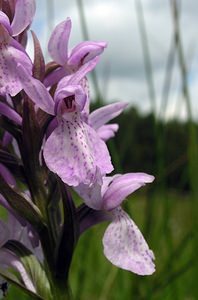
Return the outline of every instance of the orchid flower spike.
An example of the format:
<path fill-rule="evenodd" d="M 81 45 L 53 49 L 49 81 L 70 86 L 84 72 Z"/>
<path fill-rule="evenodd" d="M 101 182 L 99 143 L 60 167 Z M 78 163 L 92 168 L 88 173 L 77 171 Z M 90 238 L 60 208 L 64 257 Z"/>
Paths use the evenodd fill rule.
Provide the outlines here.
<path fill-rule="evenodd" d="M 82 79 L 86 76 L 87 73 L 94 69 L 98 61 L 98 57 L 96 57 L 84 65 L 75 73 L 62 79 L 58 85 L 53 99 L 43 84 L 28 74 L 21 64 L 18 67 L 18 73 L 26 93 L 36 105 L 49 114 L 56 116 L 58 124 L 45 143 L 43 152 L 45 161 L 49 169 L 55 173 L 67 184 L 71 186 L 77 186 L 81 183 L 90 185 L 101 180 L 103 176 L 111 172 L 113 168 L 108 150 L 104 142 L 93 128 L 84 121 L 82 111 L 86 105 L 87 95 L 81 84 Z"/>
<path fill-rule="evenodd" d="M 125 211 L 120 206 L 127 196 L 147 183 L 151 183 L 154 179 L 153 176 L 143 173 L 130 173 L 123 175 L 119 174 L 111 177 L 104 177 L 103 180 L 102 186 L 96 184 L 91 189 L 82 184 L 75 188 L 77 192 L 84 200 L 85 204 L 94 209 L 108 212 L 111 216 L 112 221 L 106 230 L 103 238 L 104 254 L 111 263 L 123 269 L 125 269 L 140 275 L 151 275 L 155 270 L 155 266 L 153 262 L 154 258 L 154 254 L 149 248 L 145 240 L 140 231 L 133 221 Z"/>
<path fill-rule="evenodd" d="M 26 29 L 32 21 L 33 17 L 35 13 L 35 1 L 31 0 L 16 0 L 15 3 L 15 12 L 14 17 L 11 24 L 9 19 L 7 15 L 2 11 L 0 11 L 0 71 L 1 75 L 0 80 L 0 94 L 3 95 L 9 94 L 14 97 L 22 89 L 20 80 L 17 75 L 16 68 L 18 63 L 22 64 L 29 74 L 33 73 L 32 72 L 32 64 L 30 59 L 21 44 L 17 42 L 14 38 Z"/>

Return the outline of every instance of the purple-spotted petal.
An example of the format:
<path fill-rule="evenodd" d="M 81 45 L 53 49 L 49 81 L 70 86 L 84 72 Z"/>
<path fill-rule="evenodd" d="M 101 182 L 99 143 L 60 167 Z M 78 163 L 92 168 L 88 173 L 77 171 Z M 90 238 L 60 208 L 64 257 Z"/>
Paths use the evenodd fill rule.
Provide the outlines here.
<path fill-rule="evenodd" d="M 96 130 L 109 121 L 114 118 L 118 116 L 125 108 L 128 104 L 125 102 L 118 102 L 116 103 L 110 104 L 100 108 L 94 111 L 90 114 L 89 121 L 90 126 L 91 126 Z"/>
<path fill-rule="evenodd" d="M 86 41 L 79 44 L 72 50 L 68 60 L 68 64 L 73 66 L 77 66 L 77 67 L 86 63 L 102 53 L 107 46 L 107 43 L 105 42 L 100 42 Z"/>
<path fill-rule="evenodd" d="M 13 36 L 17 36 L 18 35 L 25 30 L 32 21 L 35 14 L 36 9 L 36 5 L 35 0 L 16 0 L 15 8 L 15 12 L 13 20 L 11 24 L 11 27 L 13 32 Z"/>
<path fill-rule="evenodd" d="M 26 53 L 21 51 L 10 44 L 11 45 L 1 45 L 0 58 L 0 69 L 1 73 L 0 80 L 0 94 L 10 94 L 11 96 L 15 96 L 16 94 L 22 90 L 21 83 L 21 82 L 16 71 L 17 65 L 19 63 L 23 64 L 24 68 L 26 68 L 26 72 L 31 75 L 32 69 L 32 64 L 29 58 L 26 54 Z"/>
<path fill-rule="evenodd" d="M 89 140 L 92 146 L 94 156 L 94 160 L 96 164 L 100 171 L 100 174 L 103 176 L 107 174 L 112 172 L 114 168 L 111 162 L 111 158 L 107 147 L 105 143 L 98 135 L 95 130 L 88 125 L 86 124 Z"/>
<path fill-rule="evenodd" d="M 17 66 L 17 69 L 18 75 L 21 81 L 22 86 L 26 93 L 37 106 L 46 112 L 52 115 L 54 115 L 54 102 L 51 96 L 45 86 L 38 80 L 29 75 L 25 68 L 24 68 L 21 64 Z"/>
<path fill-rule="evenodd" d="M 153 182 L 154 178 L 154 176 L 143 173 L 129 173 L 122 175 L 118 176 L 113 180 L 103 196 L 103 208 L 106 210 L 110 210 L 120 205 L 126 197 L 147 183 L 149 183 Z"/>
<path fill-rule="evenodd" d="M 82 110 L 81 115 L 83 119 L 86 123 L 88 123 L 88 119 L 90 110 L 90 93 L 88 80 L 85 76 L 80 82 L 80 84 L 82 87 L 86 95 L 87 96 L 85 105 L 83 111 Z"/>
<path fill-rule="evenodd" d="M 155 270 L 155 266 L 153 262 L 154 258 L 154 254 L 149 248 L 145 240 L 140 231 L 134 222 L 130 218 L 121 208 L 118 208 L 113 211 L 114 219 L 108 227 L 105 232 L 103 239 L 104 253 L 108 260 L 113 264 L 123 269 L 128 270 L 135 273 L 139 275 L 151 275 Z"/>
<path fill-rule="evenodd" d="M 102 140 L 106 141 L 115 136 L 115 134 L 118 130 L 119 129 L 119 125 L 117 124 L 107 124 L 109 125 L 104 125 L 100 127 L 97 131 L 97 132 L 99 136 Z"/>
<path fill-rule="evenodd" d="M 70 34 L 71 28 L 71 20 L 68 18 L 67 20 L 62 22 L 56 26 L 50 38 L 48 46 L 48 50 L 50 54 L 54 61 L 61 65 L 63 65 L 67 62 L 68 54 L 68 42 Z"/>
<path fill-rule="evenodd" d="M 92 148 L 91 147 L 84 124 L 76 114 L 73 114 L 73 118 L 71 121 L 61 120 L 59 125 L 52 133 L 47 140 L 44 146 L 44 158 L 47 165 L 50 170 L 58 175 L 62 180 L 62 181 L 71 186 L 76 186 L 82 183 L 90 185 L 94 181 L 96 173 L 96 166 Z"/>

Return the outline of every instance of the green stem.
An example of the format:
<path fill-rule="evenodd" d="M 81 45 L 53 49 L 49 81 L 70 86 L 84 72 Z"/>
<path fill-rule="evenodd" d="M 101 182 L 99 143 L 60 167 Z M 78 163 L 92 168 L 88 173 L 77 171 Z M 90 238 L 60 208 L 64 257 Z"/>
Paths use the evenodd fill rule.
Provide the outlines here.
<path fill-rule="evenodd" d="M 53 295 L 53 299 L 60 300 L 73 300 L 73 298 L 70 287 L 69 286 L 69 285 L 64 282 L 55 281 L 54 284 L 55 282 L 55 287 Z"/>

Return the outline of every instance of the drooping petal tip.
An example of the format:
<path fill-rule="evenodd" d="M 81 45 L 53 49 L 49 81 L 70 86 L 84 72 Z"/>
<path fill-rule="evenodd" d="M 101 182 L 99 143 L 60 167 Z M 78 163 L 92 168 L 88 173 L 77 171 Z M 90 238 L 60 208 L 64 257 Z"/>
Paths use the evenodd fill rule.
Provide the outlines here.
<path fill-rule="evenodd" d="M 152 250 L 150 250 L 143 236 L 138 228 L 132 220 L 121 208 L 118 208 L 113 212 L 114 216 L 114 221 L 110 224 L 106 230 L 103 238 L 104 254 L 109 261 L 116 266 L 126 270 L 130 271 L 139 275 L 151 275 L 155 270 L 155 264 L 153 263 L 154 257 Z"/>
<path fill-rule="evenodd" d="M 76 66 L 80 66 L 88 62 L 101 54 L 107 46 L 107 43 L 105 42 L 100 42 L 86 41 L 77 45 L 71 52 L 71 54 L 68 60 L 68 64 L 71 65 Z"/>

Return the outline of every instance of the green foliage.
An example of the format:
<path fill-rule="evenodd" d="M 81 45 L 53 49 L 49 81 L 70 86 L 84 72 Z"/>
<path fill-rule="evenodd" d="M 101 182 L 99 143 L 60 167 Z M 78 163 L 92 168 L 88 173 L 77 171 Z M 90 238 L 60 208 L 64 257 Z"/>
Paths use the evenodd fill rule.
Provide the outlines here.
<path fill-rule="evenodd" d="M 43 268 L 40 263 L 30 250 L 28 250 L 22 243 L 12 240 L 14 241 L 9 241 L 4 245 L 4 249 L 5 248 L 17 255 L 17 257 L 20 257 L 21 262 L 25 268 L 31 280 L 37 291 L 38 295 L 38 297 L 33 297 L 36 299 L 45 299 L 50 300 L 51 298 L 51 294 L 49 281 Z"/>
<path fill-rule="evenodd" d="M 109 141 L 110 148 L 112 148 L 112 142 L 116 146 L 114 147 L 119 155 L 119 166 L 116 162 L 116 153 L 112 152 L 116 171 L 121 164 L 122 167 L 122 172 L 135 172 L 144 171 L 155 175 L 157 180 L 156 184 L 162 180 L 162 174 L 158 172 L 157 167 L 158 160 L 159 158 L 156 152 L 155 139 L 155 131 L 153 127 L 153 115 L 151 114 L 143 115 L 139 114 L 137 110 L 133 107 L 118 117 L 116 121 L 120 125 L 120 129 L 116 135 L 113 141 Z M 173 188 L 182 191 L 188 191 L 190 187 L 190 176 L 188 172 L 188 144 L 190 139 L 188 131 L 188 121 L 184 122 L 177 120 L 164 121 L 158 120 L 156 125 L 159 130 L 159 133 L 163 139 L 163 147 L 161 155 L 163 159 L 164 165 L 165 182 L 166 182 L 168 188 Z M 196 123 L 196 135 L 198 133 Z"/>

